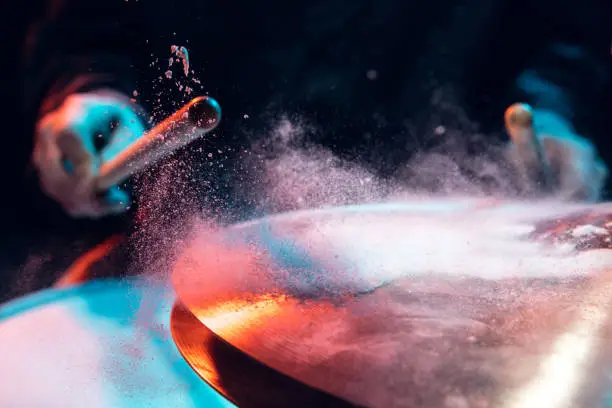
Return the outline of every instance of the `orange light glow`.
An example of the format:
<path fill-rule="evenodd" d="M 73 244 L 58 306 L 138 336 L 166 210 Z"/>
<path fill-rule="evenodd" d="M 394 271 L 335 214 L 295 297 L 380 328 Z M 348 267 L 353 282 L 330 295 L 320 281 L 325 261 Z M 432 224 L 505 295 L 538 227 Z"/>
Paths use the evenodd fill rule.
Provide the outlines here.
<path fill-rule="evenodd" d="M 96 246 L 84 254 L 75 261 L 53 286 L 58 287 L 64 287 L 79 284 L 91 279 L 90 273 L 93 266 L 104 258 L 122 242 L 123 237 L 119 235 L 115 235 Z"/>
<path fill-rule="evenodd" d="M 229 333 L 238 331 L 247 327 L 259 324 L 263 320 L 284 312 L 283 306 L 288 300 L 288 296 L 268 295 L 262 295 L 255 299 L 238 299 L 230 301 L 222 302 L 207 309 L 200 311 L 196 314 L 199 318 L 208 328 L 217 333 Z"/>

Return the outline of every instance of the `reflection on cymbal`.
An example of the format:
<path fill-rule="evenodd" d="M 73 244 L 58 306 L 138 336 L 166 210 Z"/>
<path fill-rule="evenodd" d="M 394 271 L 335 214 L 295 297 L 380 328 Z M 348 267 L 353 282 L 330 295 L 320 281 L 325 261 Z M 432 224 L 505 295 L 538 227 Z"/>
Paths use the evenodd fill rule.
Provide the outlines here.
<path fill-rule="evenodd" d="M 349 407 L 356 406 L 295 381 L 273 370 L 244 354 L 217 336 L 205 326 L 188 310 L 178 301 L 173 308 L 171 316 L 171 331 L 177 347 L 189 365 L 209 384 L 227 398 L 240 407 L 259 407 L 263 408 L 288 407 Z"/>
<path fill-rule="evenodd" d="M 612 294 L 612 253 L 611 249 L 612 206 L 559 206 L 513 204 L 436 214 L 386 207 L 346 211 L 334 210 L 268 219 L 236 227 L 194 243 L 176 265 L 174 281 L 179 297 L 197 320 L 234 348 L 281 374 L 356 405 L 372 407 L 536 407 L 540 401 L 554 401 L 550 408 L 598 406 L 607 382 L 604 370 L 612 361 L 603 340 L 610 338 Z"/>

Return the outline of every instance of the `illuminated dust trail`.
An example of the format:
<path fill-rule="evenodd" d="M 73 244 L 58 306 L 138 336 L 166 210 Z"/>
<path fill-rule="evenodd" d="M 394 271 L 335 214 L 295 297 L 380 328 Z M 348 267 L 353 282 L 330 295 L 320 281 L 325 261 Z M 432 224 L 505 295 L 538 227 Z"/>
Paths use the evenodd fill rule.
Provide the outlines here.
<path fill-rule="evenodd" d="M 301 227 L 295 230 L 289 221 L 285 224 L 282 217 L 268 228 L 252 233 L 255 246 L 268 255 L 274 264 L 286 272 L 278 274 L 276 284 L 294 293 L 307 286 L 303 281 L 315 282 L 321 290 L 335 290 L 368 291 L 398 279 L 433 275 L 498 280 L 521 278 L 567 278 L 590 275 L 594 271 L 612 266 L 612 256 L 607 250 L 577 251 L 585 240 L 599 237 L 602 232 L 592 227 L 589 233 L 584 233 L 586 225 L 578 225 L 572 229 L 575 233 L 564 242 L 556 243 L 532 237 L 537 223 L 561 213 L 570 213 L 583 210 L 585 206 L 546 202 L 526 204 L 520 202 L 481 207 L 481 201 L 457 198 L 427 199 L 422 198 L 375 205 L 350 207 L 343 213 L 315 218 L 307 212 L 299 212 L 285 218 Z M 252 254 L 237 241 L 233 250 L 230 242 L 216 248 L 211 230 L 204 228 L 189 245 L 193 262 L 191 269 L 194 281 L 206 281 L 208 285 L 227 287 L 229 269 L 239 270 L 241 261 L 253 266 L 257 255 Z"/>
<path fill-rule="evenodd" d="M 183 67 L 183 71 L 186 77 L 189 77 L 190 65 L 189 56 L 188 51 L 186 47 L 182 46 L 173 45 L 171 48 L 171 52 L 175 57 L 181 63 Z M 171 66 L 173 62 L 173 58 L 170 64 Z"/>

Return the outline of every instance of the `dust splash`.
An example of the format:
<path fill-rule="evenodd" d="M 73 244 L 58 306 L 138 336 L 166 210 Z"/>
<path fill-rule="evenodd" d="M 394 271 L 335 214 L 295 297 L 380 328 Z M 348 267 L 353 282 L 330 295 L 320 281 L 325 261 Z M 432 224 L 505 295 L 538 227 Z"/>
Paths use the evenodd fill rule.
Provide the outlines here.
<path fill-rule="evenodd" d="M 314 284 L 316 290 L 326 293 L 347 290 L 348 286 L 364 292 L 408 276 L 425 273 L 449 274 L 450 276 L 475 276 L 478 279 L 511 279 L 519 276 L 536 276 L 542 279 L 557 271 L 561 276 L 581 275 L 574 262 L 584 262 L 584 269 L 601 269 L 612 262 L 607 251 L 605 256 L 589 256 L 583 259 L 576 255 L 576 247 L 547 247 L 528 239 L 533 223 L 590 208 L 562 200 L 559 196 L 530 195 L 513 177 L 513 169 L 506 159 L 508 145 L 488 143 L 486 136 L 445 127 L 443 139 L 434 149 L 419 152 L 390 176 L 382 176 L 372 164 L 344 159 L 309 139 L 317 130 L 304 119 L 281 115 L 271 123 L 267 136 L 254 143 L 246 161 L 248 169 L 256 175 L 242 192 L 250 195 L 260 214 L 270 215 L 287 211 L 315 210 L 329 207 L 382 208 L 387 204 L 414 208 L 414 216 L 363 214 L 350 222 L 344 216 L 326 218 L 325 221 L 306 221 L 298 235 L 288 231 L 252 237 L 255 246 L 274 258 L 284 271 L 277 279 L 292 287 L 292 293 Z M 217 233 L 195 223 L 187 246 L 209 245 L 208 237 Z M 449 211 L 462 204 L 477 207 L 488 203 L 507 203 L 497 212 Z M 224 276 L 215 277 L 210 267 L 201 278 L 221 287 Z M 304 232 L 314 222 L 310 236 Z M 326 272 L 344 270 L 341 275 Z M 481 148 L 474 153 L 475 144 Z M 237 245 L 236 252 L 244 251 Z"/>
<path fill-rule="evenodd" d="M 414 195 L 490 197 L 500 199 L 550 199 L 560 202 L 595 202 L 601 198 L 607 175 L 606 167 L 598 157 L 595 147 L 587 140 L 574 135 L 542 136 L 542 144 L 559 181 L 558 188 L 552 192 L 546 192 L 534 181 L 520 180 L 513 160 L 513 145 L 509 142 L 499 142 L 495 137 L 479 133 L 476 125 L 465 124 L 466 117 L 459 121 L 463 125 L 455 127 L 431 121 L 432 133 L 424 138 L 436 139 L 433 147 L 415 150 L 410 159 L 399 165 L 393 174 L 384 176 L 377 170 L 386 159 L 382 156 L 373 162 L 343 159 L 330 150 L 310 141 L 310 135 L 317 131 L 306 120 L 283 115 L 271 124 L 267 135 L 253 145 L 249 166 L 257 172 L 256 185 L 250 186 L 257 202 L 271 212 L 341 205 L 387 201 L 398 197 Z"/>

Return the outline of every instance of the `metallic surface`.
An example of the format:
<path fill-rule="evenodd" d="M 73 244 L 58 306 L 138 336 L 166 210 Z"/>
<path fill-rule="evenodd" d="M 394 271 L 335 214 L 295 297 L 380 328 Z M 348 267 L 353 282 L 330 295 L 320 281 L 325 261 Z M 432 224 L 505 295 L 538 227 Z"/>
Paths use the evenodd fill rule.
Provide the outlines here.
<path fill-rule="evenodd" d="M 96 281 L 72 288 L 45 290 L 0 306 L 0 407 L 93 408 L 163 407 L 190 408 L 202 407 L 227 408 L 234 406 L 201 380 L 190 368 L 176 349 L 169 330 L 170 309 L 175 298 L 173 291 L 160 283 L 140 279 Z"/>
<path fill-rule="evenodd" d="M 268 408 L 279 407 L 342 407 L 351 405 L 339 399 L 311 388 L 277 372 L 249 357 L 220 338 L 204 325 L 181 303 L 177 302 L 173 308 L 170 323 L 170 328 L 178 349 L 194 371 L 216 390 L 233 401 L 239 407 L 263 407 Z"/>
<path fill-rule="evenodd" d="M 612 205 L 560 205 L 553 203 L 502 203 L 467 200 L 420 201 L 329 209 L 288 214 L 239 225 L 217 233 L 202 233 L 178 262 L 173 277 L 179 298 L 203 325 L 244 354 L 293 379 L 357 405 L 377 407 L 604 407 L 612 386 L 609 374 L 612 360 L 605 345 L 609 339 L 612 303 Z"/>

